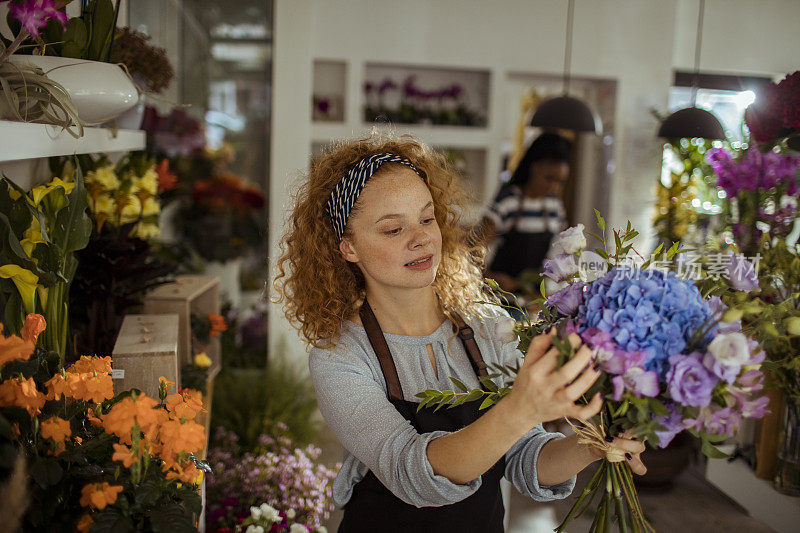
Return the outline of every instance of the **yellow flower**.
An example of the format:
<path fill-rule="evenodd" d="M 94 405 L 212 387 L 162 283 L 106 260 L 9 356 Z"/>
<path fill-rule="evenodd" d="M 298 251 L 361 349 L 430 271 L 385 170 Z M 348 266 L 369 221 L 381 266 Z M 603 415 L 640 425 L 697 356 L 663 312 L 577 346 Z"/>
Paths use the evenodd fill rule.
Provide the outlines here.
<path fill-rule="evenodd" d="M 40 224 L 38 218 L 34 217 L 33 216 L 30 227 L 23 232 L 23 238 L 20 243 L 27 256 L 31 257 L 36 244 L 45 242 L 42 236 Z"/>
<path fill-rule="evenodd" d="M 34 188 L 31 192 L 34 205 L 38 206 L 43 198 L 55 189 L 60 187 L 64 190 L 65 195 L 69 195 L 75 187 L 75 182 L 66 182 L 55 176 L 51 181 L 46 184 Z"/>
<path fill-rule="evenodd" d="M 107 215 L 107 219 L 116 216 L 116 204 L 110 196 L 106 194 L 99 195 L 93 202 L 92 210 L 95 215 L 100 214 Z"/>
<path fill-rule="evenodd" d="M 114 191 L 118 189 L 120 185 L 120 181 L 116 173 L 113 165 L 107 165 L 87 173 L 86 178 L 86 182 L 98 183 L 107 191 Z"/>
<path fill-rule="evenodd" d="M 38 280 L 39 278 L 29 270 L 23 268 L 14 264 L 0 265 L 0 277 L 12 280 L 16 286 L 20 294 L 24 306 L 27 313 L 31 313 L 35 312 L 35 297 Z"/>
<path fill-rule="evenodd" d="M 138 220 L 142 213 L 142 207 L 138 198 L 134 194 L 130 194 L 123 197 L 118 195 L 117 199 L 117 207 L 124 222 L 128 222 Z"/>
<path fill-rule="evenodd" d="M 149 224 L 139 223 L 135 228 L 133 232 L 134 235 L 144 240 L 150 240 L 160 234 L 160 229 L 157 224 L 147 223 Z"/>
<path fill-rule="evenodd" d="M 211 366 L 212 362 L 211 358 L 204 352 L 200 352 L 194 356 L 194 365 L 203 368 L 207 368 Z"/>
<path fill-rule="evenodd" d="M 157 194 L 158 182 L 158 175 L 155 170 L 155 166 L 152 166 L 146 171 L 144 175 L 138 178 L 138 182 L 136 185 L 137 190 L 143 191 L 153 195 Z"/>
<path fill-rule="evenodd" d="M 160 213 L 160 206 L 157 200 L 152 197 L 146 199 L 143 203 L 142 208 L 142 215 L 145 216 L 156 215 Z"/>

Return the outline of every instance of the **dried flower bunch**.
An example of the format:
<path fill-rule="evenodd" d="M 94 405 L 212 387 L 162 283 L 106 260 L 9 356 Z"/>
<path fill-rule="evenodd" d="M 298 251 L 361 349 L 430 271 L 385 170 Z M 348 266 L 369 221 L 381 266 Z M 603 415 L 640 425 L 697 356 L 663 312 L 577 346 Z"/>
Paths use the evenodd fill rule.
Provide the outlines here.
<path fill-rule="evenodd" d="M 164 48 L 154 46 L 148 43 L 150 37 L 127 27 L 117 30 L 110 58 L 111 62 L 124 64 L 132 76 L 139 75 L 143 80 L 148 92 L 160 93 L 168 87 L 174 77 L 175 73 Z"/>

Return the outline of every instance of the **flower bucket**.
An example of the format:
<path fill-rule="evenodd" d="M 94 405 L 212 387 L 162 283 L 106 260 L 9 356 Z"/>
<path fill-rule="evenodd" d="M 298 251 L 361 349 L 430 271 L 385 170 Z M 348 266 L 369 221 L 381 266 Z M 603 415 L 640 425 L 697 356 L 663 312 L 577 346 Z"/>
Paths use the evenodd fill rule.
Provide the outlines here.
<path fill-rule="evenodd" d="M 778 442 L 777 459 L 777 470 L 774 482 L 775 487 L 779 492 L 793 496 L 800 496 L 800 403 L 787 398 L 783 413 L 783 424 Z"/>
<path fill-rule="evenodd" d="M 96 125 L 113 119 L 135 106 L 139 100 L 139 93 L 135 85 L 122 69 L 114 64 L 102 62 L 50 56 L 11 55 L 8 60 L 18 64 L 28 63 L 41 68 L 50 79 L 62 85 L 70 96 L 77 110 L 79 118 L 84 125 Z"/>

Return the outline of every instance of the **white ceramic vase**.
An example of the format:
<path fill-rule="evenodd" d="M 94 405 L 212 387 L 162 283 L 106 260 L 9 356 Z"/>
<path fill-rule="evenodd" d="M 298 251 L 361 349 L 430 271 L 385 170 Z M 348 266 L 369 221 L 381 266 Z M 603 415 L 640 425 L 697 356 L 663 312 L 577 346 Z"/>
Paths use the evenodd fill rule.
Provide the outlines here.
<path fill-rule="evenodd" d="M 102 62 L 50 56 L 11 55 L 9 60 L 19 64 L 28 63 L 41 68 L 48 77 L 63 86 L 70 96 L 77 110 L 78 116 L 84 125 L 96 125 L 113 119 L 135 106 L 139 100 L 139 92 L 134 84 L 120 67 L 114 64 Z"/>

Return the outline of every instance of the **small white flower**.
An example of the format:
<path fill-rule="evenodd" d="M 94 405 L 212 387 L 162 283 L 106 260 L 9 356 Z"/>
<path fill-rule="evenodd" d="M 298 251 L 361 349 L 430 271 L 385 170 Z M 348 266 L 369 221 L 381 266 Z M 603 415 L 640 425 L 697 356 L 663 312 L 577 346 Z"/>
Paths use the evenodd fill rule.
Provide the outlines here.
<path fill-rule="evenodd" d="M 327 528 L 324 526 L 320 526 L 317 530 L 316 529 L 317 533 L 328 533 Z"/>
<path fill-rule="evenodd" d="M 249 525 L 245 531 L 245 533 L 264 533 L 264 530 L 262 526 L 253 525 Z"/>
<path fill-rule="evenodd" d="M 740 366 L 746 363 L 750 358 L 750 353 L 747 340 L 744 334 L 736 331 L 731 333 L 723 333 L 716 336 L 708 346 L 708 350 L 719 363 L 728 366 Z"/>
<path fill-rule="evenodd" d="M 308 533 L 308 529 L 301 525 L 302 524 L 293 523 L 290 528 L 289 533 Z"/>
<path fill-rule="evenodd" d="M 286 516 L 289 520 L 293 520 L 294 519 L 296 515 L 296 511 L 293 509 L 291 508 L 286 511 Z"/>
<path fill-rule="evenodd" d="M 505 316 L 497 317 L 497 322 L 495 323 L 494 330 L 495 338 L 505 344 L 513 341 L 517 339 L 517 335 L 514 329 L 516 322 L 513 318 Z"/>
<path fill-rule="evenodd" d="M 266 519 L 272 522 L 277 522 L 280 518 L 279 514 L 277 510 L 266 503 L 262 503 L 259 509 L 260 509 L 261 515 Z"/>
<path fill-rule="evenodd" d="M 260 508 L 255 506 L 251 506 L 250 509 L 251 516 L 252 518 L 257 520 L 261 518 L 262 513 Z"/>
<path fill-rule="evenodd" d="M 584 228 L 584 224 L 578 224 L 577 226 L 569 228 L 560 233 L 553 238 L 550 248 L 552 254 L 557 255 L 563 253 L 570 254 L 574 254 L 586 247 L 587 243 L 583 232 Z"/>

